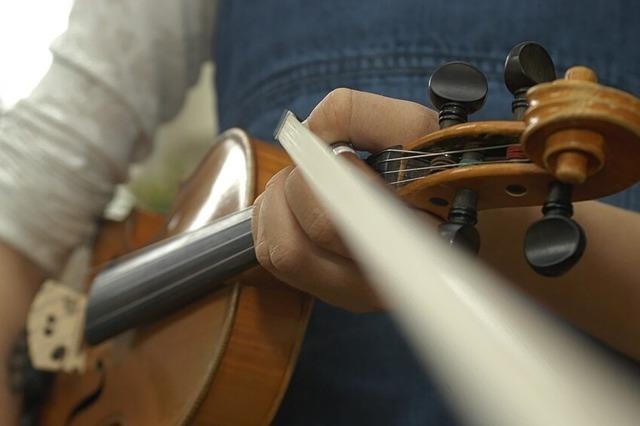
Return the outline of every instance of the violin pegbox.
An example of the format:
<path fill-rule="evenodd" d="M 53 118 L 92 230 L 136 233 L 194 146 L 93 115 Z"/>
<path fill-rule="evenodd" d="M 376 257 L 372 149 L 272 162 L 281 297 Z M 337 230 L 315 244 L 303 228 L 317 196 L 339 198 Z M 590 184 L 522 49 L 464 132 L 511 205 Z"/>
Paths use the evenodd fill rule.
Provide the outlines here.
<path fill-rule="evenodd" d="M 573 211 L 571 204 L 573 192 L 587 191 L 592 187 L 606 188 L 612 192 L 617 192 L 640 180 L 640 169 L 637 165 L 637 160 L 640 156 L 640 100 L 622 91 L 599 85 L 594 71 L 586 67 L 578 66 L 569 69 L 563 79 L 533 87 L 527 94 L 530 105 L 524 115 L 526 127 L 521 138 L 521 143 L 528 157 L 537 165 L 544 168 L 556 179 L 550 186 L 549 195 L 543 207 L 544 218 L 532 225 L 525 236 L 525 256 L 529 264 L 540 274 L 550 276 L 561 275 L 572 267 L 580 258 L 585 248 L 586 238 L 580 226 L 570 219 Z"/>
<path fill-rule="evenodd" d="M 580 226 L 572 218 L 572 201 L 596 199 L 625 189 L 640 180 L 640 168 L 636 165 L 640 154 L 640 100 L 627 93 L 597 84 L 596 73 L 584 67 L 571 67 L 564 79 L 556 80 L 553 62 L 544 48 L 535 42 L 516 44 L 505 60 L 505 84 L 514 97 L 512 104 L 513 118 L 508 121 L 467 122 L 467 116 L 481 107 L 487 94 L 486 81 L 482 73 L 470 64 L 456 62 L 443 65 L 434 72 L 429 83 L 429 95 L 434 106 L 439 109 L 440 129 L 402 147 L 394 147 L 371 156 L 368 161 L 403 198 L 413 205 L 448 220 L 439 230 L 450 245 L 460 245 L 477 252 L 480 237 L 475 230 L 476 210 L 528 206 L 543 206 L 544 218 L 531 226 L 525 237 L 525 258 L 535 271 L 548 277 L 564 274 L 579 260 L 586 246 L 586 238 Z"/>

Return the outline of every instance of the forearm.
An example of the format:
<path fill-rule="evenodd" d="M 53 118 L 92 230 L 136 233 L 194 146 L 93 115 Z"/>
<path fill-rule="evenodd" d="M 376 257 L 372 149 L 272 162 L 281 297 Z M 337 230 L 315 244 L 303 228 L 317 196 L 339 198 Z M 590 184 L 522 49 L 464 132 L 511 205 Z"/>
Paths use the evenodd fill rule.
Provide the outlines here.
<path fill-rule="evenodd" d="M 545 278 L 533 272 L 523 257 L 523 241 L 527 227 L 541 216 L 540 207 L 486 211 L 481 213 L 478 226 L 482 237 L 481 258 L 503 274 L 518 287 L 582 329 L 635 359 L 640 360 L 640 284 L 637 265 L 640 260 L 640 215 L 593 201 L 574 204 L 575 212 L 574 219 L 584 227 L 588 242 L 583 258 L 571 271 L 559 278 Z"/>
<path fill-rule="evenodd" d="M 0 241 L 0 312 L 1 316 L 0 339 L 0 424 L 5 425 L 17 424 L 17 417 L 20 406 L 19 397 L 11 393 L 7 375 L 7 363 L 10 352 L 16 339 L 23 328 L 30 303 L 44 277 L 43 273 L 32 262 L 15 250 Z"/>

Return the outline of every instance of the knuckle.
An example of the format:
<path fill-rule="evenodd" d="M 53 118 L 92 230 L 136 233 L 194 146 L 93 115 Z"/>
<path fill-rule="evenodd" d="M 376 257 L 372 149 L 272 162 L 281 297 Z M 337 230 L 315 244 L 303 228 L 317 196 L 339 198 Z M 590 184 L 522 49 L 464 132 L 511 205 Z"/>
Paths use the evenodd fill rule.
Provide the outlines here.
<path fill-rule="evenodd" d="M 284 189 L 287 201 L 292 211 L 303 229 L 305 234 L 313 244 L 329 250 L 334 251 L 339 239 L 336 231 L 326 212 L 317 203 L 314 197 L 309 198 L 310 189 L 299 174 L 295 171 L 288 176 Z"/>
<path fill-rule="evenodd" d="M 301 251 L 296 249 L 293 245 L 285 244 L 276 244 L 269 247 L 268 251 L 269 261 L 275 272 L 284 277 L 290 277 L 296 275 L 303 263 L 301 257 Z"/>
<path fill-rule="evenodd" d="M 332 248 L 336 242 L 337 238 L 335 230 L 332 224 L 326 214 L 314 212 L 310 218 L 308 227 L 306 231 L 309 238 L 313 243 L 324 248 Z"/>
<path fill-rule="evenodd" d="M 253 209 L 251 213 L 251 229 L 253 234 L 256 239 L 258 231 L 260 218 L 260 213 L 262 202 L 264 198 L 263 194 L 262 194 L 256 198 L 253 205 Z"/>
<path fill-rule="evenodd" d="M 273 271 L 273 266 L 271 263 L 268 247 L 264 241 L 258 241 L 255 245 L 255 249 L 256 259 L 259 264 L 268 271 Z"/>
<path fill-rule="evenodd" d="M 326 95 L 323 101 L 335 106 L 343 105 L 347 102 L 349 102 L 353 91 L 351 89 L 343 87 L 334 89 Z"/>
<path fill-rule="evenodd" d="M 325 118 L 328 124 L 337 129 L 348 129 L 351 114 L 353 91 L 352 89 L 344 88 L 337 88 L 328 93 L 321 103 Z"/>
<path fill-rule="evenodd" d="M 282 181 L 294 170 L 294 166 L 288 166 L 279 171 L 268 180 L 265 186 L 265 191 L 270 188 Z"/>

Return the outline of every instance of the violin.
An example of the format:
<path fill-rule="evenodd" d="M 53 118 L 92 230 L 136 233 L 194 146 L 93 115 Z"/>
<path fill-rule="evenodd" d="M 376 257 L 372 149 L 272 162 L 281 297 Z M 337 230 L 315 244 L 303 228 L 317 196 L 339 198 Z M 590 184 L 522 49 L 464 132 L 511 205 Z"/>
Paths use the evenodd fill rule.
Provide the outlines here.
<path fill-rule="evenodd" d="M 44 397 L 30 399 L 28 383 L 24 387 L 42 424 L 99 425 L 154 424 L 265 425 L 271 422 L 286 389 L 303 338 L 312 303 L 310 296 L 281 284 L 255 266 L 250 227 L 250 205 L 272 175 L 291 162 L 284 153 L 235 129 L 225 132 L 181 190 L 174 209 L 164 222 L 135 215 L 124 225 L 110 224 L 95 242 L 94 264 L 99 265 L 118 257 L 93 279 L 86 306 L 66 295 L 36 297 L 27 329 L 32 358 L 38 357 L 34 346 L 58 340 L 41 355 L 51 370 L 58 371 Z M 370 156 L 366 162 L 405 202 L 443 218 L 439 233 L 450 245 L 477 253 L 481 237 L 475 228 L 478 210 L 524 206 L 542 206 L 543 217 L 526 231 L 524 255 L 534 271 L 547 276 L 561 275 L 578 262 L 586 244 L 586 234 L 572 218 L 572 202 L 602 197 L 623 190 L 640 180 L 640 170 L 634 160 L 640 153 L 640 98 L 597 83 L 596 73 L 584 67 L 572 67 L 562 79 L 556 80 L 554 66 L 547 52 L 536 43 L 526 42 L 513 47 L 505 63 L 505 83 L 514 96 L 512 121 L 467 122 L 468 115 L 480 109 L 487 95 L 487 79 L 472 65 L 456 61 L 437 68 L 429 82 L 429 94 L 439 113 L 441 129 L 403 146 L 393 147 Z M 64 326 L 72 317 L 81 324 L 77 343 L 63 342 Z M 147 247 L 124 254 L 155 240 Z"/>

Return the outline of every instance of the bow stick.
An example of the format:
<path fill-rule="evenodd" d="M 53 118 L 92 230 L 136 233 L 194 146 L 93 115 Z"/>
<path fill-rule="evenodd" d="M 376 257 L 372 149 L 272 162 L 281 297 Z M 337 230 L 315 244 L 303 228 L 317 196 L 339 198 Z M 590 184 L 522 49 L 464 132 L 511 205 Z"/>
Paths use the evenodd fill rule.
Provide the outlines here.
<path fill-rule="evenodd" d="M 283 116 L 275 135 L 300 169 L 314 192 L 323 203 L 343 239 L 373 287 L 387 304 L 427 369 L 435 376 L 465 421 L 472 424 L 539 425 L 569 424 L 592 425 L 614 424 L 618 425 L 637 424 L 640 417 L 640 388 L 636 379 L 580 337 L 539 309 L 509 286 L 504 280 L 477 261 L 445 246 L 434 231 L 425 226 L 407 206 L 364 174 L 345 158 L 335 155 L 331 149 L 287 111 Z"/>

